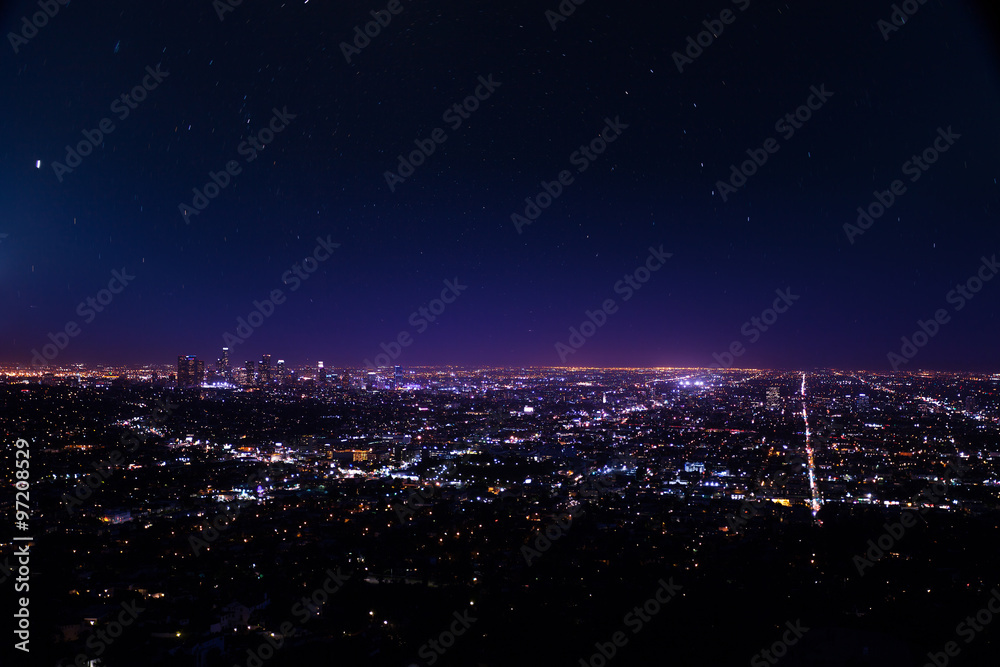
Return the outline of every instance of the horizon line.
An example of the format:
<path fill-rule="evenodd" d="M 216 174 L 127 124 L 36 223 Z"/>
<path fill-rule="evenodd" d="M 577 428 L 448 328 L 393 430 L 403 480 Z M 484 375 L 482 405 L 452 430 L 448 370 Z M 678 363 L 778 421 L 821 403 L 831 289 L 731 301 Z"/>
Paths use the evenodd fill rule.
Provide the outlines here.
<path fill-rule="evenodd" d="M 717 373 L 741 371 L 746 372 L 770 372 L 805 373 L 823 371 L 845 373 L 870 373 L 887 375 L 931 373 L 1000 374 L 1000 370 L 946 370 L 930 368 L 900 369 L 896 370 L 837 367 L 832 366 L 794 367 L 733 367 L 723 368 L 712 366 L 575 366 L 464 364 L 432 364 L 408 365 L 396 364 L 408 369 L 455 369 L 479 371 L 490 370 L 538 370 L 570 372 L 589 371 L 701 371 Z M 94 363 L 76 362 L 65 366 L 45 367 L 40 368 L 21 363 L 10 365 L 0 363 L 0 374 L 11 371 L 31 375 L 60 372 L 71 373 L 81 370 L 96 370 L 102 368 L 123 368 L 129 370 L 139 370 L 152 367 L 176 368 L 176 362 L 116 363 Z M 394 369 L 396 365 L 372 367 L 363 366 L 336 366 L 330 365 L 323 368 L 330 372 L 345 371 L 375 372 Z M 318 368 L 314 365 L 303 364 L 287 366 L 291 368 Z M 239 369 L 243 367 L 238 365 L 230 368 Z"/>

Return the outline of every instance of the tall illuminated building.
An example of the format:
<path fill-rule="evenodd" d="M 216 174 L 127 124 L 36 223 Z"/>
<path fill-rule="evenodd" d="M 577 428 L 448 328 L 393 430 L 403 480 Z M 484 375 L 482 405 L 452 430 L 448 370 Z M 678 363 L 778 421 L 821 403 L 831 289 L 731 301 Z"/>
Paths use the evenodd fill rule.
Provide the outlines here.
<path fill-rule="evenodd" d="M 222 349 L 222 356 L 218 359 L 217 364 L 217 371 L 221 374 L 225 374 L 229 372 L 230 368 L 229 349 L 227 346 Z"/>
<path fill-rule="evenodd" d="M 258 381 L 261 386 L 266 386 L 270 385 L 271 379 L 271 355 L 267 354 L 263 354 L 258 365 Z"/>
<path fill-rule="evenodd" d="M 323 360 L 318 362 L 316 379 L 317 383 L 326 383 L 326 374 Z"/>
<path fill-rule="evenodd" d="M 191 387 L 199 385 L 203 376 L 203 362 L 199 362 L 195 355 L 180 355 L 177 361 L 177 387 L 182 388 L 187 387 Z M 201 369 L 201 377 L 199 377 L 199 369 Z"/>
<path fill-rule="evenodd" d="M 284 384 L 287 379 L 287 371 L 284 360 L 280 359 L 277 362 L 276 379 L 279 384 Z"/>
<path fill-rule="evenodd" d="M 246 361 L 244 368 L 244 377 L 243 382 L 244 386 L 251 387 L 255 385 L 255 365 L 253 361 Z"/>

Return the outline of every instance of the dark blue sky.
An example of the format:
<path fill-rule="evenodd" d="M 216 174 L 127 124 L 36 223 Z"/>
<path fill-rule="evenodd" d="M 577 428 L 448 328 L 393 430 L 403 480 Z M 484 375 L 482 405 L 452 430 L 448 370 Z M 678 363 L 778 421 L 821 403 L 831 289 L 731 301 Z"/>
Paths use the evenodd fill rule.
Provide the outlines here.
<path fill-rule="evenodd" d="M 39 6 L 29 1 L 0 4 L 5 43 L 0 48 L 0 277 L 2 362 L 25 363 L 71 320 L 81 327 L 54 362 L 168 362 L 185 353 L 214 360 L 228 332 L 275 288 L 288 297 L 231 355 L 236 364 L 266 352 L 290 362 L 359 367 L 404 330 L 413 337 L 397 364 L 561 364 L 555 346 L 609 297 L 618 308 L 567 362 L 580 365 L 709 365 L 736 340 L 746 347 L 736 366 L 891 368 L 886 355 L 943 307 L 951 318 L 905 367 L 1000 369 L 996 333 L 1000 280 L 989 282 L 960 310 L 946 299 L 950 289 L 976 275 L 982 257 L 1000 253 L 1000 152 L 997 35 L 970 4 L 930 0 L 885 40 L 877 22 L 891 19 L 892 2 L 777 3 L 760 0 L 619 4 L 588 0 L 553 31 L 544 14 L 559 2 L 428 3 L 401 1 L 402 11 L 347 64 L 340 46 L 385 3 L 243 3 L 220 20 L 210 2 L 69 3 L 25 42 L 10 37 Z M 852 245 L 843 227 L 897 178 L 907 191 Z M 724 203 L 715 184 L 771 137 L 781 147 Z M 510 217 L 565 169 L 574 175 L 560 197 L 519 234 Z M 439 127 L 448 138 L 391 193 L 383 173 Z M 189 225 L 177 209 L 232 159 L 241 170 Z M 52 167 L 106 117 L 115 127 L 60 183 Z M 902 164 L 934 143 L 940 126 L 962 136 L 914 183 Z M 571 155 L 604 129 L 606 117 L 629 126 L 581 174 Z M 614 286 L 661 245 L 671 256 L 627 302 Z M 733 21 L 680 73 L 672 58 L 727 8 Z M 340 245 L 295 292 L 281 277 L 327 237 Z M 500 84 L 456 130 L 441 115 L 491 75 Z M 455 278 L 468 287 L 424 330 L 410 317 Z M 834 93 L 786 140 L 774 123 L 808 101 L 811 85 Z M 122 266 L 136 278 L 90 321 L 77 306 L 99 293 Z M 800 298 L 758 337 L 740 331 L 787 287 Z M 251 163 L 240 146 L 269 124 L 274 107 L 295 115 Z M 144 81 L 147 66 L 168 73 L 124 119 L 111 102 Z"/>

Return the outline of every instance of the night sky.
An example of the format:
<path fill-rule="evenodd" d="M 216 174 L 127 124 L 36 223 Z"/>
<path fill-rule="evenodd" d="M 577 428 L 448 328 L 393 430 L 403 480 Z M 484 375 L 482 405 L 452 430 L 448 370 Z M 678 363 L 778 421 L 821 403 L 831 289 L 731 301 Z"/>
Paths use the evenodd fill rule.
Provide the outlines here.
<path fill-rule="evenodd" d="M 1000 107 L 997 35 L 990 18 L 965 1 L 927 0 L 902 26 L 891 25 L 892 3 L 738 0 L 623 3 L 588 0 L 557 22 L 558 2 L 246 2 L 220 15 L 212 2 L 50 2 L 59 10 L 37 31 L 21 20 L 40 11 L 36 2 L 0 3 L 4 42 L 0 49 L 0 300 L 0 362 L 24 364 L 70 322 L 80 328 L 52 363 L 168 363 L 187 353 L 215 362 L 227 333 L 277 289 L 282 300 L 245 341 L 229 345 L 234 366 L 268 353 L 289 363 L 360 367 L 405 332 L 398 364 L 564 365 L 555 344 L 566 344 L 565 365 L 616 366 L 710 365 L 736 341 L 746 350 L 733 364 L 746 367 L 892 369 L 886 355 L 943 308 L 948 319 L 902 368 L 1000 370 L 997 334 L 1000 280 L 988 281 L 970 300 L 947 296 L 1000 250 Z M 862 234 L 844 230 L 896 179 L 905 190 Z M 529 225 L 511 220 L 565 170 L 568 185 Z M 388 4 L 398 11 L 366 46 L 345 53 L 342 45 Z M 385 177 L 417 141 L 436 148 L 403 182 Z M 76 146 L 106 118 L 114 128 L 69 172 L 66 145 Z M 578 350 L 570 346 L 571 331 L 612 298 L 612 312 Z M 768 158 L 734 193 L 717 188 L 749 155 Z M 747 323 L 774 305 L 777 289 L 798 297 L 764 332 Z M 690 62 L 676 58 L 721 14 L 730 21 Z M 236 175 L 198 212 L 194 193 L 230 164 Z M 133 277 L 98 313 L 85 306 L 123 269 Z M 904 164 L 948 134 L 947 148 L 926 171 Z M 304 281 L 292 269 L 317 249 L 317 238 L 339 246 L 321 255 Z M 456 280 L 459 285 L 432 323 L 418 314 Z M 811 101 L 814 108 L 791 134 L 776 122 Z M 278 129 L 260 151 L 252 146 L 269 123 Z M 619 282 L 636 271 L 646 282 L 636 291 Z M 471 95 L 472 112 L 445 112 Z M 606 150 L 591 159 L 578 151 L 589 144 Z"/>

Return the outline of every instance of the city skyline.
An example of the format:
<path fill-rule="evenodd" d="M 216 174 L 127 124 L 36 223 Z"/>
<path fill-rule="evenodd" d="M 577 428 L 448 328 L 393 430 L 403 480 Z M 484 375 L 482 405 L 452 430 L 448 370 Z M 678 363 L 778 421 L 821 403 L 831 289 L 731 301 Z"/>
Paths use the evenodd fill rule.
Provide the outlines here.
<path fill-rule="evenodd" d="M 0 564 L 11 665 L 35 667 L 634 667 L 930 667 L 994 665 L 998 654 L 1000 489 L 1000 7 L 997 0 L 844 0 L 840 3 L 721 0 L 616 3 L 591 0 L 248 2 L 241 0 L 14 0 L 0 4 L 0 344 L 0 511 L 7 524 Z"/>
<path fill-rule="evenodd" d="M 445 369 L 449 368 L 468 370 L 518 369 L 564 371 L 587 370 L 696 370 L 710 372 L 747 371 L 800 372 L 813 373 L 830 371 L 835 372 L 862 372 L 884 375 L 925 373 L 950 375 L 1000 375 L 1000 369 L 947 369 L 918 366 L 904 369 L 824 366 L 730 366 L 710 365 L 706 366 L 670 365 L 649 366 L 633 365 L 564 365 L 497 364 L 493 365 L 469 364 L 393 364 L 371 367 L 363 365 L 335 365 L 320 359 L 301 363 L 285 363 L 286 368 L 300 370 L 307 369 L 316 370 L 316 363 L 323 363 L 327 371 L 336 373 L 340 371 L 363 372 L 374 370 L 381 372 L 390 371 L 397 367 L 408 369 Z M 86 370 L 113 369 L 126 369 L 134 371 L 167 367 L 176 368 L 176 360 L 133 364 L 104 362 L 90 363 L 79 362 L 63 364 L 52 364 L 46 367 L 32 367 L 27 364 L 0 364 L 0 372 L 18 371 L 27 376 L 36 376 L 44 373 L 63 372 L 78 368 Z M 233 364 L 230 368 L 234 370 L 242 368 L 247 363 L 258 364 L 260 360 L 245 359 L 239 364 Z M 197 357 L 200 362 L 207 361 L 195 355 L 177 355 Z M 214 363 L 206 369 L 214 370 Z M 275 362 L 284 360 L 275 358 Z"/>
<path fill-rule="evenodd" d="M 37 664 L 67 667 L 99 656 L 109 664 L 208 667 L 287 665 L 335 661 L 375 667 L 528 664 L 647 665 L 666 654 L 677 665 L 851 664 L 908 667 L 960 652 L 968 664 L 989 664 L 997 644 L 993 633 L 981 633 L 1000 596 L 994 574 L 1000 451 L 1000 375 L 745 371 L 504 369 L 490 371 L 441 368 L 384 373 L 386 382 L 408 378 L 392 392 L 380 383 L 305 383 L 244 391 L 110 378 L 0 378 L 0 427 L 19 436 L 2 448 L 30 453 L 31 477 L 18 465 L 18 485 L 31 487 L 30 512 L 19 508 L 16 531 L 27 533 L 31 591 L 16 607 L 31 610 L 31 625 L 16 630 L 17 644 Z M 14 578 L 14 564 L 0 559 L 0 581 Z M 178 360 L 187 369 L 198 361 L 183 354 Z"/>

